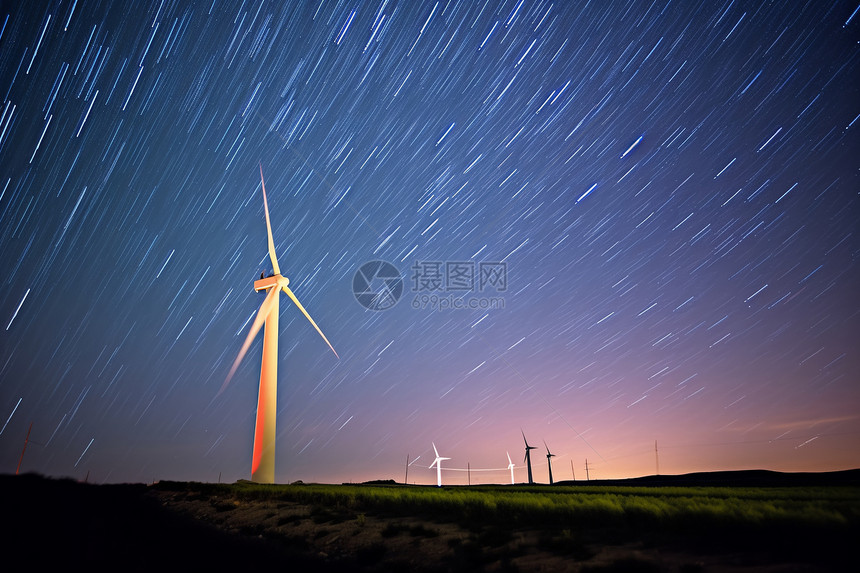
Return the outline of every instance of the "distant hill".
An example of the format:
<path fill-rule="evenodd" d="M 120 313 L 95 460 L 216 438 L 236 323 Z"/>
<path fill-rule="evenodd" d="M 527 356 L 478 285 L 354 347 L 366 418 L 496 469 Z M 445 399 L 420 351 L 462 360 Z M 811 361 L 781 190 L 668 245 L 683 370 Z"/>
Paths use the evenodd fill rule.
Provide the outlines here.
<path fill-rule="evenodd" d="M 766 470 L 748 470 L 703 472 L 675 475 L 655 475 L 623 479 L 601 480 L 581 480 L 556 482 L 556 485 L 596 486 L 679 487 L 774 487 L 829 486 L 860 486 L 860 469 L 853 469 L 830 472 L 795 472 L 789 473 Z"/>

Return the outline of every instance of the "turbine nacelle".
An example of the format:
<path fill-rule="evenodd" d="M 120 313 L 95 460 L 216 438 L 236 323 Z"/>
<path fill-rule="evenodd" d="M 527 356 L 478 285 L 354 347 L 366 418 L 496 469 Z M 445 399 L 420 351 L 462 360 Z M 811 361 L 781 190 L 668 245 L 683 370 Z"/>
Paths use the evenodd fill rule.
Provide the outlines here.
<path fill-rule="evenodd" d="M 451 458 L 445 457 L 441 457 L 438 452 L 438 451 L 435 446 L 435 443 L 432 443 L 436 457 L 434 461 L 429 467 L 431 469 L 435 466 L 441 461 L 448 460 L 452 459 Z"/>
<path fill-rule="evenodd" d="M 269 289 L 276 286 L 285 290 L 289 283 L 289 279 L 279 274 L 276 274 L 271 276 L 254 281 L 254 290 L 257 292 Z"/>
<path fill-rule="evenodd" d="M 531 446 L 530 447 L 522 430 L 521 431 L 522 435 L 524 440 L 526 451 L 533 449 L 537 449 L 537 447 Z"/>
<path fill-rule="evenodd" d="M 289 286 L 289 279 L 279 274 L 277 274 L 254 281 L 254 290 L 257 292 L 270 289 L 275 286 L 282 288 Z"/>

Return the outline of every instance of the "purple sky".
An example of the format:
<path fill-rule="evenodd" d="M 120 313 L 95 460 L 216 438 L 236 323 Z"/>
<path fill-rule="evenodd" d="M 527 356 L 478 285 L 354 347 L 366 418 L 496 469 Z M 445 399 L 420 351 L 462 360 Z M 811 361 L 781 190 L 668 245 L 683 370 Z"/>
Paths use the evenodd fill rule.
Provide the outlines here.
<path fill-rule="evenodd" d="M 99 3 L 75 1 L 6 3 L 0 10 L 0 413 L 0 472 L 14 472 L 31 422 L 32 432 L 21 470 L 102 482 L 249 478 L 262 334 L 223 394 L 217 395 L 263 297 L 251 288 L 259 273 L 270 273 L 259 171 L 263 167 L 281 271 L 341 357 L 337 360 L 299 312 L 281 297 L 277 481 L 403 480 L 408 455 L 410 482 L 435 483 L 432 442 L 439 448 L 447 483 L 486 482 L 508 482 L 507 451 L 516 464 L 516 481 L 526 481 L 521 430 L 532 443 L 535 480 L 547 481 L 545 440 L 557 479 L 582 478 L 611 478 L 654 474 L 656 439 L 661 473 L 760 468 L 790 472 L 860 468 L 860 236 L 858 5 L 854 2 L 564 2 L 204 2 Z M 367 310 L 354 294 L 354 275 L 365 262 L 389 261 L 403 281 L 399 298 L 392 308 Z M 375 279 L 369 296 L 398 281 Z"/>

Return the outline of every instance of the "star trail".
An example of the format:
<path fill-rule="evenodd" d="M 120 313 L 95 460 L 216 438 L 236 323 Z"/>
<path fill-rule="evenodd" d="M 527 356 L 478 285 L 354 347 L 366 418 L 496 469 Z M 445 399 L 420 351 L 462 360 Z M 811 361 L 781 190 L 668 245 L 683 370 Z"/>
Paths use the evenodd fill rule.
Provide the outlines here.
<path fill-rule="evenodd" d="M 4 3 L 0 9 L 0 319 L 0 471 L 12 473 L 33 423 L 22 470 L 101 482 L 248 479 L 262 342 L 260 334 L 226 390 L 218 394 L 264 295 L 253 291 L 253 280 L 270 273 L 260 176 L 262 164 L 279 264 L 290 286 L 341 356 L 338 361 L 295 306 L 281 304 L 276 479 L 333 482 L 403 478 L 408 455 L 410 482 L 435 483 L 432 442 L 444 457 L 443 482 L 465 484 L 468 466 L 485 482 L 507 482 L 509 451 L 518 481 L 526 481 L 521 432 L 551 447 L 556 481 L 588 466 L 591 479 L 654 474 L 657 439 L 661 473 L 759 468 L 786 471 L 821 471 L 860 467 L 860 173 L 860 52 L 857 3 L 644 0 L 602 2 L 496 1 L 137 2 L 71 1 Z M 353 291 L 357 271 L 369 261 L 388 261 L 402 277 L 362 275 L 362 298 Z M 533 464 L 536 482 L 548 480 L 542 449 Z"/>

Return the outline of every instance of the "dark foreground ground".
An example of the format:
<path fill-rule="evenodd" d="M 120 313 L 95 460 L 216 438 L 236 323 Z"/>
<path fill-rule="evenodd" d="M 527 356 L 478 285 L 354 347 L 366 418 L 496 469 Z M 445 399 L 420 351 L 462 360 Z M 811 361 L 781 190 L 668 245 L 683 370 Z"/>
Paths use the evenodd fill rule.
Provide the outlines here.
<path fill-rule="evenodd" d="M 696 540 L 683 535 L 626 537 L 602 530 L 573 540 L 570 532 L 529 527 L 512 530 L 501 523 L 469 527 L 445 519 L 387 514 L 368 508 L 362 511 L 312 504 L 232 497 L 208 484 L 189 483 L 94 485 L 30 475 L 18 476 L 0 475 L 0 509 L 5 528 L 6 563 L 20 563 L 26 571 L 225 571 L 264 567 L 268 571 L 409 571 L 571 571 L 575 572 L 650 571 L 702 572 L 718 571 L 769 572 L 854 570 L 857 526 L 834 535 L 817 535 L 815 531 L 794 535 L 758 540 L 739 535 L 729 539 Z M 662 478 L 652 485 L 731 485 L 832 485 L 858 487 L 860 473 L 853 471 L 828 475 L 749 472 L 745 481 L 739 473 L 720 475 L 696 474 L 684 482 L 681 476 Z M 645 486 L 641 481 L 625 485 Z"/>
<path fill-rule="evenodd" d="M 20 562 L 22 571 L 246 571 L 250 563 L 273 565 L 282 564 L 287 557 L 296 563 L 295 571 L 304 571 L 302 556 L 287 555 L 279 546 L 255 537 L 231 534 L 206 523 L 167 508 L 142 484 L 105 485 L 97 486 L 78 483 L 71 480 L 51 480 L 33 475 L 0 476 L 0 496 L 5 533 L 3 543 L 6 563 Z M 269 571 L 283 571 L 281 567 Z"/>

